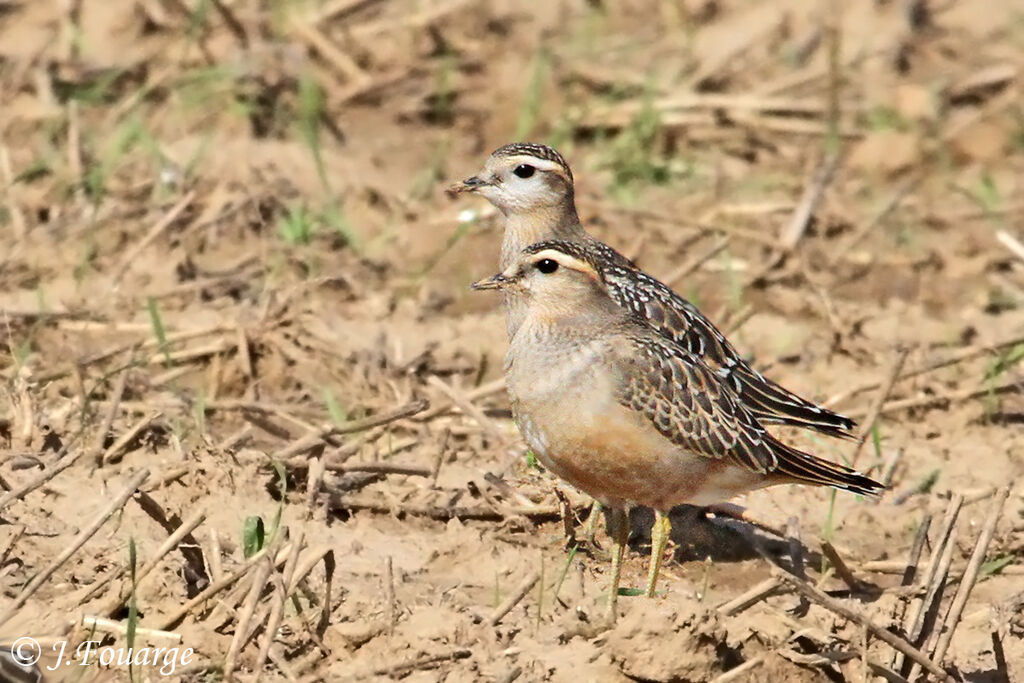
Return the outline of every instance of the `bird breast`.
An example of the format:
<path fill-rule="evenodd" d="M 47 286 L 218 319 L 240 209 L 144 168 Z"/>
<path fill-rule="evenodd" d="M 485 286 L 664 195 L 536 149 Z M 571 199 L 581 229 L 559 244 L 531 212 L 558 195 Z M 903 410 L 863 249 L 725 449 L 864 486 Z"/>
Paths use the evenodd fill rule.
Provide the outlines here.
<path fill-rule="evenodd" d="M 579 341 L 570 338 L 572 334 L 559 334 L 532 326 L 528 321 L 516 333 L 506 359 L 506 379 L 515 420 L 527 444 L 541 463 L 559 477 L 605 502 L 619 501 L 622 493 L 617 486 L 630 469 L 630 460 L 624 453 L 640 451 L 655 458 L 673 447 L 652 429 L 645 429 L 634 414 L 616 401 L 617 370 L 611 340 L 598 338 Z"/>
<path fill-rule="evenodd" d="M 594 417 L 606 411 L 609 403 L 614 401 L 613 378 L 608 362 L 609 348 L 603 340 L 595 339 L 580 341 L 569 339 L 570 335 L 526 322 L 518 328 L 512 340 L 505 362 L 506 382 L 517 423 L 528 445 L 543 462 L 554 442 L 562 442 L 588 425 Z"/>
<path fill-rule="evenodd" d="M 702 504 L 723 500 L 765 484 L 761 476 L 738 467 L 725 458 L 707 458 L 685 452 L 663 436 L 645 416 L 618 402 L 617 395 L 622 372 L 628 371 L 617 357 L 615 338 L 538 328 L 527 319 L 514 336 L 506 360 L 506 380 L 515 419 L 524 439 L 539 461 L 556 475 L 604 503 L 616 506 L 633 502 L 663 510 L 683 502 Z"/>

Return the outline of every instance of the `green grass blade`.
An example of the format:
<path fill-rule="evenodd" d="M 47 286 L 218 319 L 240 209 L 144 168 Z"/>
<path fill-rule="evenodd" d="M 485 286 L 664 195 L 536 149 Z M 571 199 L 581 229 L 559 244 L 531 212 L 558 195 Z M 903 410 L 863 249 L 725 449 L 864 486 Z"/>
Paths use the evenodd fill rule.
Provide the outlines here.
<path fill-rule="evenodd" d="M 158 347 L 164 356 L 165 365 L 169 367 L 172 363 L 169 350 L 169 343 L 167 338 L 166 329 L 155 297 L 147 297 L 147 308 L 154 336 L 157 341 Z"/>

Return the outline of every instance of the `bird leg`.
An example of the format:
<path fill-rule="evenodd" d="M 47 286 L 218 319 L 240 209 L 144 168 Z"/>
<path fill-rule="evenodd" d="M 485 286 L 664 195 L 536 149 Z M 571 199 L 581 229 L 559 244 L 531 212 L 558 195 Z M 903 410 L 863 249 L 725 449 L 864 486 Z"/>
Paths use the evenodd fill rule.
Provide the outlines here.
<path fill-rule="evenodd" d="M 671 522 L 668 515 L 659 510 L 655 510 L 655 518 L 651 533 L 651 557 L 646 594 L 648 598 L 654 597 L 658 576 L 662 562 L 665 547 L 669 538 L 671 530 Z"/>
<path fill-rule="evenodd" d="M 584 544 L 589 548 L 593 548 L 594 544 L 598 521 L 602 513 L 602 505 L 599 501 L 594 500 L 588 517 L 585 523 Z"/>
<path fill-rule="evenodd" d="M 628 515 L 625 509 L 620 507 L 611 508 L 608 518 L 608 532 L 612 539 L 612 567 L 611 584 L 608 605 L 608 622 L 615 622 L 617 615 L 617 602 L 621 572 L 621 566 L 624 554 L 628 541 L 630 528 Z"/>

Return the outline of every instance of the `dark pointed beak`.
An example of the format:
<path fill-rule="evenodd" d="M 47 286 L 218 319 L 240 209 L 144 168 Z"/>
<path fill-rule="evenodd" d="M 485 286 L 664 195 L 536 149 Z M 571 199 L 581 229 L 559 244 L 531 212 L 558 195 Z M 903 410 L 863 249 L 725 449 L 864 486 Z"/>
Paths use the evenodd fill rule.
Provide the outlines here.
<path fill-rule="evenodd" d="M 472 192 L 482 187 L 493 184 L 477 176 L 473 176 L 451 186 L 447 189 L 452 194 L 457 194 L 468 191 L 468 192 Z"/>
<path fill-rule="evenodd" d="M 471 288 L 475 290 L 488 290 L 501 289 L 508 285 L 511 281 L 511 279 L 500 273 L 472 284 Z"/>

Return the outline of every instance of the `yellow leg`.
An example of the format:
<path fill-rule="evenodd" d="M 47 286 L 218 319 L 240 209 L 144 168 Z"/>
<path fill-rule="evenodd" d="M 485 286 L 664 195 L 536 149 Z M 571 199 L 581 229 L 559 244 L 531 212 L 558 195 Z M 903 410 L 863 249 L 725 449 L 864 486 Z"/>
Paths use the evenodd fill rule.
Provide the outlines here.
<path fill-rule="evenodd" d="M 611 584 L 608 605 L 608 621 L 615 622 L 617 615 L 617 601 L 619 589 L 621 570 L 621 565 L 629 535 L 629 520 L 625 508 L 613 508 L 609 516 L 608 532 L 612 539 L 612 567 Z"/>
<path fill-rule="evenodd" d="M 654 597 L 659 572 L 666 544 L 669 538 L 671 530 L 671 522 L 668 515 L 660 511 L 655 511 L 655 518 L 651 533 L 651 557 L 646 594 L 648 598 Z"/>
<path fill-rule="evenodd" d="M 592 505 L 589 515 L 585 524 L 585 530 L 584 541 L 587 546 L 591 548 L 594 546 L 594 540 L 597 528 L 598 521 L 601 516 L 603 507 L 599 501 L 595 500 Z"/>

